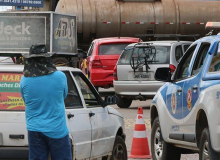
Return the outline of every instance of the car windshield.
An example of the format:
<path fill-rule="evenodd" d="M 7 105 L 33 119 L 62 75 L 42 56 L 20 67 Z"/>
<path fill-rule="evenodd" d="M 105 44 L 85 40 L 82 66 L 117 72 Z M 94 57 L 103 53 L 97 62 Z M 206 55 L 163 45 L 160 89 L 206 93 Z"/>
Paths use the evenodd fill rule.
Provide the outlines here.
<path fill-rule="evenodd" d="M 170 46 L 152 46 L 150 47 L 137 47 L 133 49 L 133 47 L 129 47 L 124 50 L 120 58 L 119 59 L 118 64 L 121 65 L 127 65 L 133 62 L 131 57 L 133 57 L 134 63 L 136 63 L 139 61 L 137 60 L 144 61 L 146 56 L 146 60 L 151 64 L 169 64 L 170 60 Z"/>
<path fill-rule="evenodd" d="M 128 43 L 121 43 L 119 44 L 108 44 L 100 45 L 99 48 L 99 55 L 120 55 L 122 53 L 123 49 L 125 49 L 127 47 Z"/>

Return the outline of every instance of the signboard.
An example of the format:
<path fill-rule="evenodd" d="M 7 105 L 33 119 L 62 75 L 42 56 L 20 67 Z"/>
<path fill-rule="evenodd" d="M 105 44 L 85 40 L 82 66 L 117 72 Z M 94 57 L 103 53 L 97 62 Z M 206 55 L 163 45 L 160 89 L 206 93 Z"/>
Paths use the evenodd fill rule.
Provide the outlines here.
<path fill-rule="evenodd" d="M 71 16 L 55 14 L 53 18 L 53 32 L 54 30 L 53 37 L 53 50 L 55 50 L 57 52 L 61 52 L 65 51 L 67 53 L 76 53 L 77 51 L 76 40 L 77 42 L 76 35 L 76 18 L 75 16 Z"/>
<path fill-rule="evenodd" d="M 23 16 L 4 16 L 0 15 L 1 22 L 0 23 L 0 48 L 7 51 L 17 51 L 20 49 L 25 50 L 28 52 L 31 45 L 34 44 L 38 43 L 42 43 L 46 44 L 46 17 L 41 17 Z"/>
<path fill-rule="evenodd" d="M 37 7 L 43 7 L 44 5 L 44 1 L 42 0 L 0 0 L 0 6 L 22 6 Z"/>
<path fill-rule="evenodd" d="M 0 73 L 0 110 L 25 110 L 25 105 L 20 93 L 20 81 L 23 74 L 15 73 Z"/>
<path fill-rule="evenodd" d="M 52 12 L 11 12 L 7 13 L 0 13 L 0 52 L 3 57 L 2 54 L 25 53 L 29 52 L 30 45 L 42 43 L 46 45 L 48 52 L 56 52 L 57 54 L 62 53 L 73 54 L 77 54 L 77 38 L 76 19 L 76 15 L 70 15 L 60 14 Z"/>

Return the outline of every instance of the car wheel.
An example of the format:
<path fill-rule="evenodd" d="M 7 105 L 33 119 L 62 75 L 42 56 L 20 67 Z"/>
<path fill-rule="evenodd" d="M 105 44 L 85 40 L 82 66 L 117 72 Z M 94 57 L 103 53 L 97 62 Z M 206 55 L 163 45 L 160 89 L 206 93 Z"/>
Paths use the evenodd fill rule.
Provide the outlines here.
<path fill-rule="evenodd" d="M 112 153 L 111 160 L 127 160 L 127 150 L 124 139 L 122 137 L 118 136 L 116 136 L 116 137 Z"/>
<path fill-rule="evenodd" d="M 216 160 L 220 158 L 218 157 L 220 157 L 218 153 L 214 151 L 211 145 L 209 132 L 208 128 L 205 128 L 202 133 L 200 143 L 199 150 L 200 148 L 199 153 L 199 160 Z"/>
<path fill-rule="evenodd" d="M 116 95 L 118 98 L 117 106 L 120 108 L 129 108 L 132 102 L 132 99 L 131 98 L 121 97 L 120 95 Z"/>
<path fill-rule="evenodd" d="M 154 121 L 153 124 L 151 134 L 151 145 L 152 159 L 155 160 L 180 160 L 181 152 L 180 154 L 180 149 L 162 140 L 161 130 L 158 116 Z"/>
<path fill-rule="evenodd" d="M 66 58 L 62 57 L 57 57 L 53 58 L 53 63 L 57 66 L 69 66 L 69 62 Z"/>

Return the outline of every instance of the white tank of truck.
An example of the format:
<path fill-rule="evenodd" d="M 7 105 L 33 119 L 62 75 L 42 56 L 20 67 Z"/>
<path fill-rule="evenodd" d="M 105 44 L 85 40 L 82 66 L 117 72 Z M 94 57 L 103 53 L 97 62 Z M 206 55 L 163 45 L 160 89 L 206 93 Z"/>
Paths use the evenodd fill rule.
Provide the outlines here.
<path fill-rule="evenodd" d="M 205 1 L 173 0 L 163 0 L 159 1 L 149 0 L 59 0 L 55 11 L 61 13 L 75 14 L 78 18 L 77 25 L 78 39 L 78 43 L 86 43 L 91 42 L 92 39 L 97 38 L 119 36 L 134 36 L 138 34 L 200 34 L 200 36 L 204 36 L 207 31 L 205 31 L 205 25 L 207 21 L 220 21 L 220 1 Z"/>

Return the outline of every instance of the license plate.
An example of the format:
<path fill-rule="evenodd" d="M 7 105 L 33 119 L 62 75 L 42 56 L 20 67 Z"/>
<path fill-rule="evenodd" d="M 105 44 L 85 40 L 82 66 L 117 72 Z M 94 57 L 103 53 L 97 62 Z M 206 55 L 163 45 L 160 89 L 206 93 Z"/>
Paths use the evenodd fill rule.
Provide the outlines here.
<path fill-rule="evenodd" d="M 151 79 L 151 74 L 149 73 L 140 73 L 142 74 L 138 73 L 136 74 L 134 74 L 134 78 L 137 79 Z"/>

